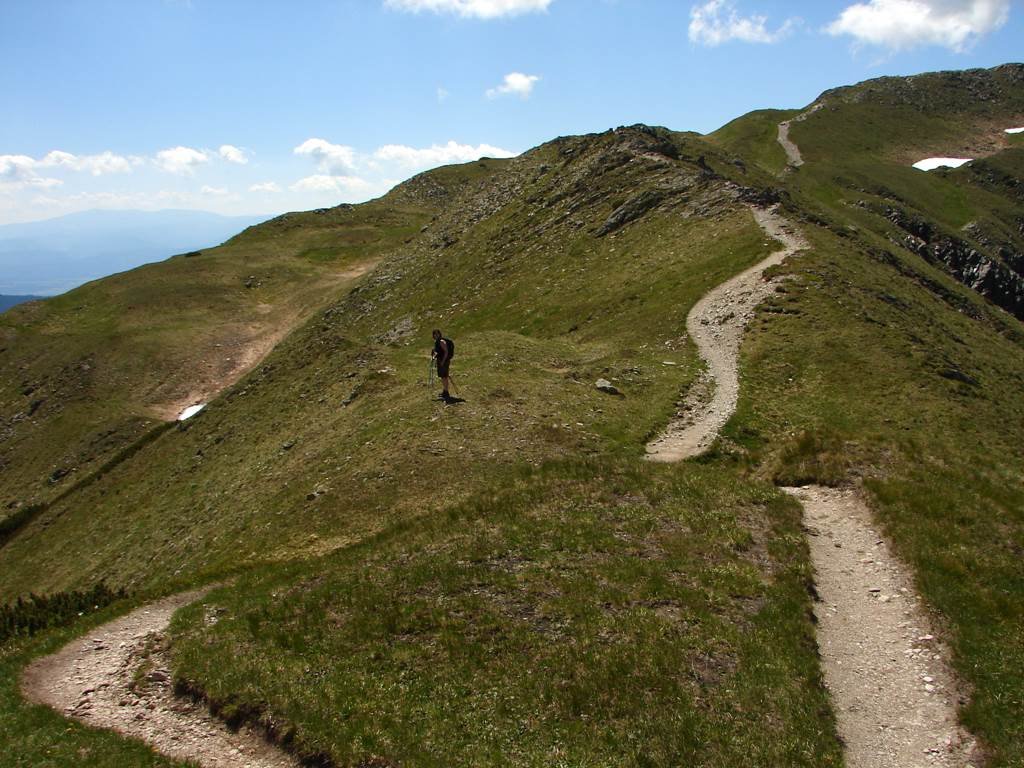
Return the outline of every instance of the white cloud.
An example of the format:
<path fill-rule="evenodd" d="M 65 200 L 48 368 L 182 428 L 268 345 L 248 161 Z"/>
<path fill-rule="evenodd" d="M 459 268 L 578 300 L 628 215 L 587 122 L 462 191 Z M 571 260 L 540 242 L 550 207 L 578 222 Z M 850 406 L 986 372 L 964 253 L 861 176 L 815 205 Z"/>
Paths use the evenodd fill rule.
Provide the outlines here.
<path fill-rule="evenodd" d="M 476 146 L 460 144 L 450 140 L 446 145 L 433 145 L 427 148 L 417 148 L 401 145 L 385 145 L 376 150 L 374 157 L 382 161 L 395 162 L 407 169 L 422 169 L 451 163 L 472 161 L 484 156 L 506 158 L 515 156 L 516 153 L 487 144 L 481 144 Z"/>
<path fill-rule="evenodd" d="M 223 196 L 228 194 L 228 190 L 225 188 L 221 188 L 204 185 L 201 189 L 201 194 L 206 195 L 219 196 Z"/>
<path fill-rule="evenodd" d="M 438 87 L 436 90 L 437 101 L 440 103 L 446 101 L 450 94 L 448 90 L 443 87 Z"/>
<path fill-rule="evenodd" d="M 225 144 L 220 147 L 218 151 L 221 158 L 230 162 L 243 165 L 249 162 L 246 151 L 235 146 Z"/>
<path fill-rule="evenodd" d="M 11 191 L 25 187 L 48 188 L 59 186 L 64 183 L 60 179 L 40 177 L 35 169 L 40 163 L 27 155 L 0 155 L 0 189 Z"/>
<path fill-rule="evenodd" d="M 367 181 L 357 177 L 337 175 L 316 174 L 301 179 L 288 187 L 293 191 L 332 192 L 338 193 L 345 192 L 357 192 L 367 189 L 373 186 Z"/>
<path fill-rule="evenodd" d="M 332 175 L 340 175 L 347 171 L 353 170 L 355 163 L 355 151 L 352 147 L 333 144 L 323 139 L 317 138 L 311 138 L 294 148 L 294 154 L 310 156 L 316 161 L 320 170 Z"/>
<path fill-rule="evenodd" d="M 41 167 L 61 167 L 71 170 L 90 173 L 95 176 L 111 173 L 130 173 L 133 167 L 143 162 L 141 158 L 117 155 L 109 151 L 96 155 L 75 155 L 64 151 L 54 150 L 45 155 L 37 164 Z"/>
<path fill-rule="evenodd" d="M 450 13 L 466 18 L 490 19 L 506 16 L 513 16 L 526 13 L 546 11 L 552 0 L 385 0 L 385 6 L 398 10 L 418 13 L 422 11 L 437 13 Z"/>
<path fill-rule="evenodd" d="M 209 156 L 207 152 L 182 146 L 162 150 L 157 153 L 154 162 L 165 171 L 176 174 L 191 175 L 197 167 L 209 162 Z"/>
<path fill-rule="evenodd" d="M 276 182 L 271 181 L 254 184 L 249 187 L 249 191 L 254 192 L 270 192 L 275 193 L 280 191 L 280 188 Z"/>
<path fill-rule="evenodd" d="M 513 72 L 506 75 L 505 76 L 501 85 L 491 88 L 486 91 L 486 96 L 493 99 L 499 96 L 511 94 L 519 95 L 522 98 L 528 98 L 532 91 L 535 83 L 541 78 L 535 75 L 528 75 L 517 72 Z"/>
<path fill-rule="evenodd" d="M 36 175 L 34 169 L 36 162 L 33 158 L 23 155 L 0 155 L 0 180 L 7 182 L 26 182 Z"/>
<path fill-rule="evenodd" d="M 692 6 L 690 14 L 691 18 L 688 30 L 689 38 L 692 42 L 710 46 L 715 46 L 733 40 L 751 43 L 776 43 L 789 34 L 798 21 L 790 18 L 774 31 L 767 29 L 767 17 L 762 15 L 740 16 L 732 0 L 709 0 L 702 5 Z"/>
<path fill-rule="evenodd" d="M 974 44 L 978 39 L 1002 27 L 1008 19 L 1011 0 L 870 0 L 848 6 L 825 30 L 833 36 L 849 35 L 859 42 L 897 50 L 907 49 L 922 45 L 938 45 L 960 52 Z"/>
<path fill-rule="evenodd" d="M 95 176 L 111 173 L 126 173 L 131 171 L 133 166 L 142 162 L 141 158 L 119 156 L 108 151 L 97 155 L 79 156 L 55 149 L 38 160 L 25 155 L 0 155 L 0 184 L 7 190 L 20 189 L 25 187 L 50 188 L 62 185 L 63 181 L 56 178 L 40 176 L 38 169 L 44 168 L 62 169 L 90 173 Z"/>

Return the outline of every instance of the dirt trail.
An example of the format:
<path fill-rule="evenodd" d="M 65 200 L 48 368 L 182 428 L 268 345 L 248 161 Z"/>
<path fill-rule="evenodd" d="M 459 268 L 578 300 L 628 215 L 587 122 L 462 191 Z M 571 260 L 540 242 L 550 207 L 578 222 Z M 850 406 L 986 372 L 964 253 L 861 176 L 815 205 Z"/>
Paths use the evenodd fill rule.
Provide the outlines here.
<path fill-rule="evenodd" d="M 980 763 L 975 742 L 957 725 L 958 685 L 948 663 L 948 650 L 941 644 L 905 567 L 893 556 L 873 525 L 870 512 L 855 491 L 812 487 L 785 489 L 803 503 L 821 603 L 817 608 L 817 637 L 826 683 L 831 693 L 848 768 L 962 768 Z M 712 290 L 694 306 L 687 318 L 687 327 L 707 365 L 707 373 L 688 393 L 684 415 L 646 447 L 651 460 L 671 462 L 699 454 L 711 444 L 735 409 L 738 392 L 737 363 L 742 330 L 760 300 L 772 291 L 775 283 L 761 279 L 764 270 L 807 245 L 775 211 L 752 210 L 766 233 L 784 244 L 784 249 Z M 714 395 L 708 403 L 705 393 L 713 387 Z"/>
<path fill-rule="evenodd" d="M 298 761 L 267 743 L 263 738 L 246 730 L 232 732 L 200 704 L 173 695 L 165 633 L 174 611 L 204 596 L 208 588 L 177 595 L 146 606 L 94 630 L 54 654 L 35 661 L 26 668 L 21 681 L 24 695 L 31 701 L 44 704 L 87 725 L 111 729 L 127 737 L 138 739 L 171 758 L 191 761 L 205 768 L 298 768 Z"/>
<path fill-rule="evenodd" d="M 794 167 L 801 167 L 804 163 L 799 148 L 789 137 L 789 131 L 792 123 L 802 121 L 815 112 L 822 108 L 823 104 L 815 104 L 806 111 L 789 120 L 778 123 L 778 130 L 777 141 L 782 147 L 786 154 L 789 166 Z"/>
<path fill-rule="evenodd" d="M 783 243 L 783 248 L 757 264 L 718 286 L 700 299 L 687 316 L 687 330 L 707 364 L 707 370 L 688 392 L 683 406 L 664 432 L 646 446 L 647 458 L 652 461 L 673 462 L 697 455 L 707 449 L 735 410 L 738 396 L 738 352 L 743 330 L 758 304 L 775 290 L 775 282 L 763 280 L 763 273 L 768 267 L 778 265 L 795 252 L 806 247 L 805 240 L 773 209 L 751 208 L 753 215 L 767 235 Z M 707 392 L 713 389 L 713 394 L 707 403 Z"/>
<path fill-rule="evenodd" d="M 959 768 L 975 764 L 976 744 L 957 724 L 958 685 L 947 663 L 948 654 L 914 590 L 906 568 L 896 559 L 874 525 L 869 510 L 855 491 L 813 487 L 784 489 L 802 502 L 820 601 L 816 606 L 817 636 L 826 684 L 830 691 L 849 768 Z"/>

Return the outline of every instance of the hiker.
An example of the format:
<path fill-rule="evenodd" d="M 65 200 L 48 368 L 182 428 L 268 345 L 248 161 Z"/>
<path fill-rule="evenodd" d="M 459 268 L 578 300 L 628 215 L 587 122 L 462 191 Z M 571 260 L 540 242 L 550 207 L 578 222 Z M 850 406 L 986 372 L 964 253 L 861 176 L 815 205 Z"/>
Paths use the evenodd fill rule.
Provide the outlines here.
<path fill-rule="evenodd" d="M 449 388 L 450 384 L 449 370 L 451 359 L 454 353 L 454 345 L 453 340 L 443 337 L 441 330 L 435 329 L 432 333 L 434 344 L 432 356 L 436 362 L 437 374 L 442 381 L 443 387 L 440 397 L 446 401 L 450 400 Z"/>

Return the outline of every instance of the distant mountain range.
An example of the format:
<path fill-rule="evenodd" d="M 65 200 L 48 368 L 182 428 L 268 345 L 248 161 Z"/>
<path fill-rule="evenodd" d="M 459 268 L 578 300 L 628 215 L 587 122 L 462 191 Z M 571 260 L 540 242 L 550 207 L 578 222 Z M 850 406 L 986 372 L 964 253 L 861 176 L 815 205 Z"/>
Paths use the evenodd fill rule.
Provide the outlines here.
<path fill-rule="evenodd" d="M 175 254 L 217 245 L 249 226 L 267 220 L 268 216 L 224 216 L 202 211 L 180 210 L 147 211 L 91 210 L 47 220 L 0 226 L 0 294 L 21 294 L 51 295 L 62 293 L 85 282 L 166 258 Z"/>

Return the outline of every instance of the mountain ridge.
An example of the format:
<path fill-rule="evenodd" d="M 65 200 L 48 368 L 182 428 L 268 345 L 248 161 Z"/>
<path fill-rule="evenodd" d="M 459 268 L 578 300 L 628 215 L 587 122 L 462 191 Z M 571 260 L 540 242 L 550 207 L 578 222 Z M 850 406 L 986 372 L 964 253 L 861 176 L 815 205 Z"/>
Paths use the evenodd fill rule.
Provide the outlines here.
<path fill-rule="evenodd" d="M 1012 765 L 1024 755 L 1020 569 L 1024 411 L 1014 395 L 1024 378 L 1020 321 L 994 303 L 929 246 L 918 247 L 889 212 L 899 207 L 914 228 L 968 241 L 977 253 L 1010 270 L 1021 247 L 1021 202 L 1012 183 L 1019 150 L 1011 142 L 973 169 L 923 174 L 896 158 L 971 135 L 975 116 L 944 126 L 940 114 L 903 126 L 906 109 L 865 101 L 817 111 L 791 128 L 806 163 L 788 171 L 776 127 L 794 112 L 754 112 L 707 137 L 642 126 L 553 140 L 510 160 L 485 160 L 423 174 L 373 203 L 282 216 L 240 234 L 214 255 L 229 262 L 265 245 L 269 264 L 374 263 L 360 281 L 328 288 L 267 357 L 191 418 L 28 521 L 0 549 L 0 592 L 5 598 L 105 578 L 145 595 L 235 577 L 178 616 L 171 629 L 174 679 L 231 721 L 270 726 L 302 756 L 340 764 L 652 764 L 840 765 L 843 753 L 821 676 L 811 615 L 813 582 L 799 507 L 778 486 L 862 486 L 879 524 L 946 628 L 954 665 L 971 690 L 959 717 L 982 742 L 988 765 Z M 642 461 L 644 444 L 684 409 L 702 366 L 684 320 L 699 297 L 776 249 L 748 212 L 748 204 L 777 204 L 810 246 L 768 273 L 778 286 L 754 313 L 741 344 L 738 409 L 704 457 L 667 468 Z M 11 357 L 30 334 L 31 316 L 16 312 L 0 343 L 3 414 L 27 413 L 38 393 L 16 389 L 46 366 Z M 427 339 L 438 325 L 459 341 L 453 369 L 464 402 L 445 405 L 428 390 Z M 7 456 L 0 500 L 16 512 L 45 478 L 42 461 L 11 482 Z M 40 408 L 4 424 L 6 440 L 26 440 L 56 415 Z M 1010 120 L 1024 91 L 979 118 Z M 613 383 L 620 397 L 594 388 L 598 377 Z M 165 274 L 166 266 L 143 271 L 147 283 Z M 869 115 L 879 130 L 850 119 Z"/>

